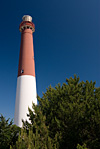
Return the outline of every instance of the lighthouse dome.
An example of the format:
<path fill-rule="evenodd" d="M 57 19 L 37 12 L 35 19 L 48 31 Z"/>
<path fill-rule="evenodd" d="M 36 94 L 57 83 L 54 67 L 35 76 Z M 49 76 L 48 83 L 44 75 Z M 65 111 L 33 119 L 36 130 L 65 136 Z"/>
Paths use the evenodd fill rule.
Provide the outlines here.
<path fill-rule="evenodd" d="M 32 22 L 32 17 L 28 15 L 24 15 L 22 18 L 23 21 L 27 21 Z"/>

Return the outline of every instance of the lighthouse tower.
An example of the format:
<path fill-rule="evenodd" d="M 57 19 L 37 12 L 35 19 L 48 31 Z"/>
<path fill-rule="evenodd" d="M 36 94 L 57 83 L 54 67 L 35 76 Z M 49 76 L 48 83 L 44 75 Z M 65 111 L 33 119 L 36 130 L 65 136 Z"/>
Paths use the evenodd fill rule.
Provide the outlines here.
<path fill-rule="evenodd" d="M 21 41 L 20 52 L 19 63 L 18 72 L 17 83 L 16 98 L 15 109 L 14 124 L 15 124 L 20 127 L 22 127 L 22 118 L 23 120 L 27 120 L 29 121 L 27 116 L 28 112 L 28 107 L 32 108 L 32 102 L 36 104 L 37 104 L 36 84 L 35 71 L 34 53 L 33 48 L 33 32 L 35 31 L 35 27 L 33 23 L 32 22 L 32 17 L 28 15 L 24 15 L 22 19 L 23 19 L 19 27 L 19 29 L 21 33 Z"/>

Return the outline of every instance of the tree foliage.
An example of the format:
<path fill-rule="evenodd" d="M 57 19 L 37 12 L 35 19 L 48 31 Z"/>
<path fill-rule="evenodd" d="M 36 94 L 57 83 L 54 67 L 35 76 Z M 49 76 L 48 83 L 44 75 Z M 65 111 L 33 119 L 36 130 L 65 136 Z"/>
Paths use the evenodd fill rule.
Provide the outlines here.
<path fill-rule="evenodd" d="M 82 146 L 78 144 L 77 147 L 77 149 L 88 149 L 86 146 L 86 144 L 83 144 Z"/>
<path fill-rule="evenodd" d="M 17 141 L 19 130 L 20 132 L 20 128 L 15 125 L 13 125 L 13 121 L 11 119 L 10 123 L 8 118 L 6 121 L 5 117 L 2 116 L 4 115 L 0 115 L 0 149 L 9 149 L 10 147 L 10 145 L 15 144 L 16 140 Z"/>
<path fill-rule="evenodd" d="M 32 123 L 28 123 L 27 121 L 22 123 L 24 123 L 24 125 L 22 129 L 20 135 L 19 133 L 18 142 L 17 140 L 16 145 L 13 146 L 13 149 L 15 148 L 16 149 L 54 149 L 52 148 L 57 149 L 58 146 L 57 141 L 57 137 L 56 135 L 54 139 L 52 139 L 49 135 L 49 130 L 45 123 L 46 123 L 46 118 L 42 113 L 41 108 L 40 110 L 39 106 L 35 106 L 33 103 L 33 106 L 34 112 L 31 112 L 33 111 L 29 109 L 29 115 Z M 34 114 L 35 111 L 35 116 Z M 33 117 L 35 118 L 32 118 Z"/>
<path fill-rule="evenodd" d="M 46 140 L 44 139 L 47 135 L 48 136 L 60 147 L 58 148 L 64 149 L 66 148 L 71 149 L 75 149 L 77 146 L 77 144 L 86 144 L 88 148 L 93 149 L 99 149 L 100 147 L 100 88 L 96 88 L 95 86 L 95 82 L 90 81 L 92 82 L 87 81 L 85 82 L 81 81 L 81 83 L 76 75 L 72 78 L 66 79 L 66 83 L 63 83 L 62 87 L 59 83 L 55 88 L 54 88 L 50 86 L 49 87 L 44 94 L 42 98 L 38 97 L 39 105 L 35 106 L 34 104 L 33 106 L 33 110 L 29 109 L 29 116 L 31 123 L 30 125 L 28 122 L 24 122 L 24 128 L 27 128 L 27 130 L 31 127 L 33 131 L 35 134 L 37 129 L 41 137 L 41 139 Z M 56 142 L 55 140 L 55 136 L 57 137 Z"/>

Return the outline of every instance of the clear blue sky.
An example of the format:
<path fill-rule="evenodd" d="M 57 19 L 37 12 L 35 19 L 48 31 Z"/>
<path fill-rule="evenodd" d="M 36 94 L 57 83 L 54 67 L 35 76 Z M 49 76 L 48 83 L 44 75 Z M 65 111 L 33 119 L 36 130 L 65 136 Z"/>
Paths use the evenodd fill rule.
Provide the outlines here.
<path fill-rule="evenodd" d="M 76 74 L 84 81 L 89 80 L 96 81 L 96 87 L 100 86 L 100 4 L 99 0 L 27 0 L 11 0 L 7 1 L 1 0 L 0 3 L 0 49 L 0 111 L 4 116 L 12 118 L 14 117 L 14 113 L 16 92 L 17 76 L 19 55 L 21 35 L 19 31 L 19 24 L 21 23 L 23 15 L 28 14 L 32 16 L 36 27 L 36 30 L 34 34 L 34 42 L 36 71 L 37 87 L 38 96 L 42 96 L 42 92 L 45 92 L 47 87 L 51 84 L 53 87 L 59 82 L 62 84 L 68 78 Z"/>

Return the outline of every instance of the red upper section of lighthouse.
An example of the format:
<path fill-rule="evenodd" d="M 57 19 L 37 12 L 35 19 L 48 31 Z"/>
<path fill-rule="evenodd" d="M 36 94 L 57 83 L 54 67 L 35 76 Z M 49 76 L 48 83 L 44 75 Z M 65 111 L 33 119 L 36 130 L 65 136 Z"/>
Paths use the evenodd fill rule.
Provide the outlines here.
<path fill-rule="evenodd" d="M 18 73 L 18 77 L 22 75 L 30 75 L 35 76 L 35 67 L 34 58 L 33 43 L 33 34 L 32 34 L 35 30 L 35 26 L 32 22 L 28 21 L 23 21 L 20 25 L 19 30 L 20 28 L 21 34 L 21 42 L 20 51 L 19 64 Z"/>

